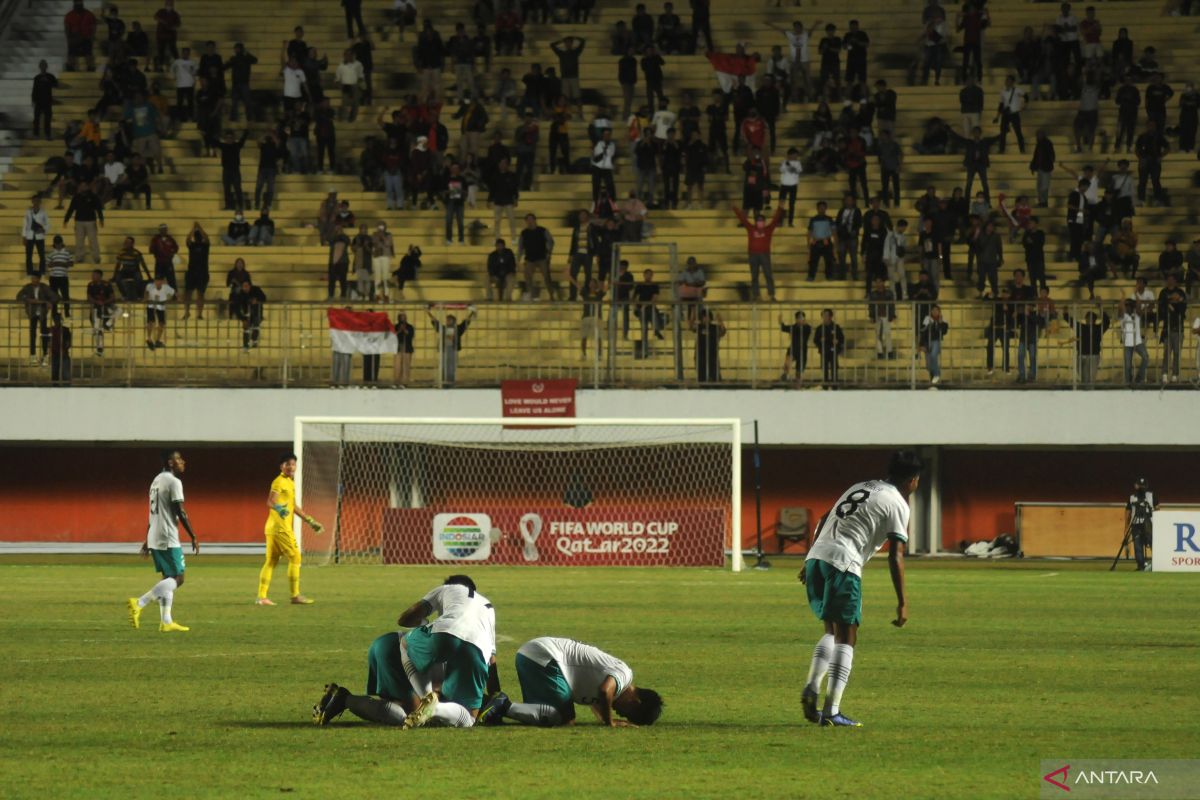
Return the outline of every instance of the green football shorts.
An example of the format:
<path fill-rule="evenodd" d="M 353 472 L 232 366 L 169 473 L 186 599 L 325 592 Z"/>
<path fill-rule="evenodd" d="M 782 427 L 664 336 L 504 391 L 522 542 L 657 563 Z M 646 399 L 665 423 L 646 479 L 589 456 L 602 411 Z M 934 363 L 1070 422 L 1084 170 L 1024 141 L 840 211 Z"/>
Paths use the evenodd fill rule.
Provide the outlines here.
<path fill-rule="evenodd" d="M 518 652 L 515 661 L 516 670 L 522 693 L 523 702 L 548 705 L 560 711 L 571 706 L 573 702 L 569 686 L 557 662 L 552 660 L 544 666 Z"/>
<path fill-rule="evenodd" d="M 807 597 L 815 616 L 822 621 L 837 622 L 856 625 L 861 623 L 861 578 L 853 573 L 840 571 L 828 563 L 817 559 L 810 559 L 805 563 Z"/>
<path fill-rule="evenodd" d="M 185 560 L 181 546 L 164 549 L 149 549 L 156 572 L 160 572 L 165 577 L 177 577 L 185 572 Z"/>
<path fill-rule="evenodd" d="M 446 675 L 442 685 L 442 695 L 448 700 L 459 704 L 468 709 L 481 708 L 488 675 L 487 661 L 478 648 L 448 633 L 431 631 L 428 625 L 409 631 L 406 638 L 406 645 L 410 660 L 418 671 L 427 672 L 436 663 L 445 663 Z"/>
<path fill-rule="evenodd" d="M 378 637 L 371 645 L 368 652 L 368 673 L 366 694 L 373 695 L 392 701 L 402 701 L 415 695 L 403 667 L 400 649 L 401 635 L 395 631 Z"/>

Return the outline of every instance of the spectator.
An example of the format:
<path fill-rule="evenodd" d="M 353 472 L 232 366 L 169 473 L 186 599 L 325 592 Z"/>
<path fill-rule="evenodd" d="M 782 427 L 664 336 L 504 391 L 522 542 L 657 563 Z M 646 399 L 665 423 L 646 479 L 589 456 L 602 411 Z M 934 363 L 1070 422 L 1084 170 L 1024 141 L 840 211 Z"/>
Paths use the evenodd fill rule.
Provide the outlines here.
<path fill-rule="evenodd" d="M 1187 270 L 1185 278 L 1185 286 L 1190 295 L 1194 293 L 1197 286 L 1200 285 L 1200 238 L 1192 241 L 1192 244 L 1186 256 L 1186 260 Z"/>
<path fill-rule="evenodd" d="M 742 166 L 744 175 L 743 180 L 743 207 L 748 211 L 760 212 L 765 205 L 769 205 L 769 175 L 766 164 L 762 159 L 758 148 L 750 148 L 748 156 Z"/>
<path fill-rule="evenodd" d="M 640 62 L 643 78 L 646 85 L 646 97 L 648 108 L 657 108 L 665 97 L 663 90 L 664 75 L 662 70 L 666 63 L 653 46 L 645 48 L 645 53 Z"/>
<path fill-rule="evenodd" d="M 328 174 L 337 172 L 336 149 L 336 112 L 332 109 L 329 98 L 321 98 L 312 114 L 313 130 L 317 153 L 316 160 L 316 171 Z M 328 160 L 328 169 L 324 168 L 326 156 Z"/>
<path fill-rule="evenodd" d="M 346 119 L 352 122 L 357 119 L 358 108 L 362 100 L 360 85 L 365 79 L 364 66 L 357 60 L 354 49 L 348 48 L 343 52 L 343 60 L 335 71 L 335 77 L 340 88 L 341 102 L 338 112 L 338 119 Z"/>
<path fill-rule="evenodd" d="M 678 208 L 679 188 L 679 182 L 683 167 L 683 150 L 676 134 L 675 127 L 667 129 L 666 141 L 662 143 L 660 155 L 663 181 L 663 194 L 662 207 L 673 210 Z"/>
<path fill-rule="evenodd" d="M 1124 378 L 1127 386 L 1145 383 L 1149 357 L 1143 334 L 1142 318 L 1133 299 L 1126 299 L 1123 304 L 1123 309 L 1117 320 L 1120 327 L 1120 335 L 1124 351 Z M 1133 357 L 1136 352 L 1139 360 L 1135 381 L 1133 367 Z"/>
<path fill-rule="evenodd" d="M 692 53 L 699 42 L 700 35 L 704 36 L 706 51 L 714 49 L 711 32 L 710 13 L 710 0 L 688 0 L 692 11 L 691 32 L 688 39 L 687 52 Z"/>
<path fill-rule="evenodd" d="M 197 76 L 199 72 L 199 65 L 191 56 L 191 48 L 184 47 L 180 56 L 172 61 L 169 67 L 176 87 L 176 104 L 178 120 L 184 122 L 192 120 L 195 115 L 195 89 Z"/>
<path fill-rule="evenodd" d="M 45 367 L 50 336 L 47 321 L 58 298 L 50 288 L 41 282 L 41 273 L 33 273 L 29 278 L 29 282 L 17 294 L 16 299 L 23 304 L 29 324 L 29 352 L 31 364 Z M 42 358 L 37 357 L 37 342 L 40 334 Z"/>
<path fill-rule="evenodd" d="M 887 269 L 888 280 L 892 285 L 897 298 L 901 300 L 905 299 L 907 287 L 907 276 L 905 264 L 905 260 L 907 253 L 907 220 L 899 218 L 894 228 L 888 232 L 884 246 L 884 262 Z"/>
<path fill-rule="evenodd" d="M 852 194 L 846 194 L 843 198 L 843 206 L 838 213 L 836 228 L 836 236 L 839 272 L 841 277 L 845 277 L 847 273 L 847 257 L 850 263 L 850 273 L 853 280 L 858 280 L 858 253 L 859 235 L 862 229 L 862 214 L 856 203 L 856 197 Z"/>
<path fill-rule="evenodd" d="M 695 319 L 696 309 L 703 300 L 706 292 L 706 278 L 695 257 L 689 257 L 684 268 L 680 271 L 675 283 L 675 297 L 687 307 L 688 321 L 691 322 Z"/>
<path fill-rule="evenodd" d="M 271 246 L 274 240 L 275 232 L 275 224 L 270 215 L 269 208 L 264 207 L 251 227 L 247 241 L 250 246 Z"/>
<path fill-rule="evenodd" d="M 635 13 L 630 24 L 633 47 L 640 52 L 652 45 L 654 41 L 654 19 L 647 12 L 644 4 L 638 3 L 635 8 Z"/>
<path fill-rule="evenodd" d="M 1026 274 L 1024 270 L 1018 269 L 1014 271 L 1012 283 L 1008 286 L 1008 295 L 1012 302 L 1018 341 L 1017 349 L 1018 371 L 1017 383 L 1022 384 L 1026 383 L 1026 360 L 1029 362 L 1028 381 L 1036 381 L 1037 359 L 1037 342 L 1041 326 L 1041 319 L 1037 312 L 1035 288 L 1025 283 Z"/>
<path fill-rule="evenodd" d="M 999 121 L 1000 125 L 999 142 L 999 153 L 1005 153 L 1007 132 L 1012 129 L 1016 138 L 1019 151 L 1023 154 L 1025 150 L 1025 142 L 1021 126 L 1020 116 L 1025 104 L 1025 91 L 1016 85 L 1015 77 L 1011 75 L 1005 78 L 1005 87 L 1002 91 L 996 117 L 993 122 Z"/>
<path fill-rule="evenodd" d="M 849 28 L 843 41 L 843 45 L 847 52 L 845 78 L 847 85 L 852 85 L 860 82 L 865 85 L 867 81 L 867 61 L 869 38 L 866 32 L 860 29 L 858 20 L 852 19 L 849 23 Z"/>
<path fill-rule="evenodd" d="M 268 132 L 264 138 L 259 144 L 259 162 L 256 177 L 255 186 L 254 207 L 261 208 L 271 205 L 274 198 L 276 180 L 280 163 L 286 156 L 286 151 L 280 144 L 275 132 Z"/>
<path fill-rule="evenodd" d="M 332 235 L 329 240 L 327 301 L 333 301 L 335 286 L 338 290 L 338 297 L 345 299 L 348 294 L 348 279 L 350 256 L 350 239 L 346 234 L 342 225 L 335 223 Z"/>
<path fill-rule="evenodd" d="M 71 363 L 70 350 L 72 342 L 72 330 L 64 324 L 62 315 L 56 310 L 51 312 L 51 325 L 49 329 L 49 350 L 51 369 L 51 385 L 71 385 Z"/>
<path fill-rule="evenodd" d="M 1143 321 L 1144 325 L 1150 327 L 1157 332 L 1158 328 L 1157 303 L 1157 295 L 1147 287 L 1145 278 L 1140 277 L 1135 280 L 1135 286 L 1130 296 L 1137 304 L 1137 310 Z"/>
<path fill-rule="evenodd" d="M 146 345 L 151 351 L 165 347 L 163 340 L 166 328 L 166 311 L 167 303 L 176 295 L 173 287 L 167 285 L 163 276 L 156 276 L 154 280 L 145 290 L 145 298 L 147 311 L 146 332 Z"/>
<path fill-rule="evenodd" d="M 982 43 L 983 32 L 991 23 L 986 7 L 979 7 L 975 3 L 969 2 L 964 5 L 962 12 L 957 15 L 956 29 L 962 32 L 962 72 L 969 80 L 982 80 L 983 70 Z"/>
<path fill-rule="evenodd" d="M 817 212 L 809 221 L 807 228 L 808 232 L 809 257 L 807 281 L 812 282 L 816 276 L 818 262 L 823 259 L 825 263 L 824 273 L 826 280 L 835 280 L 834 246 L 835 238 L 833 220 L 826 214 L 827 206 L 824 200 L 817 203 Z"/>
<path fill-rule="evenodd" d="M 714 159 L 719 153 L 722 158 L 727 174 L 730 170 L 729 153 L 729 146 L 726 126 L 728 119 L 729 107 L 726 96 L 718 89 L 713 91 L 713 103 L 708 105 L 705 112 L 708 120 L 708 131 L 709 137 L 708 144 L 710 157 Z"/>
<path fill-rule="evenodd" d="M 234 55 L 222 67 L 230 71 L 231 78 L 230 109 L 230 120 L 237 123 L 239 119 L 238 110 L 239 103 L 244 106 L 247 119 L 253 118 L 257 110 L 253 100 L 250 86 L 252 67 L 259 62 L 257 57 L 247 52 L 242 42 L 237 42 L 234 46 Z"/>
<path fill-rule="evenodd" d="M 131 126 L 133 152 L 145 159 L 149 168 L 161 174 L 163 169 L 161 145 L 159 138 L 160 119 L 157 110 L 147 102 L 145 95 L 138 93 L 127 107 L 124 116 L 125 121 Z"/>
<path fill-rule="evenodd" d="M 1164 286 L 1158 297 L 1158 316 L 1162 323 L 1160 338 L 1163 345 L 1162 382 L 1178 382 L 1184 325 L 1187 317 L 1187 295 L 1179 285 L 1175 273 L 1167 273 Z"/>
<path fill-rule="evenodd" d="M 631 291 L 634 304 L 634 316 L 641 324 L 641 355 L 644 359 L 651 354 L 651 346 L 649 342 L 648 333 L 652 328 L 656 339 L 663 339 L 661 331 L 663 323 L 662 315 L 656 307 L 655 303 L 660 293 L 660 286 L 654 279 L 654 271 L 646 268 L 643 273 L 643 280 L 631 286 Z"/>
<path fill-rule="evenodd" d="M 221 242 L 227 246 L 246 246 L 250 245 L 251 224 L 246 220 L 242 211 L 238 209 L 235 213 L 233 218 L 228 224 L 226 233 L 221 235 Z"/>
<path fill-rule="evenodd" d="M 157 54 L 154 61 L 155 69 L 160 72 L 180 57 L 177 46 L 178 32 L 182 24 L 181 16 L 174 9 L 174 0 L 165 0 L 165 6 L 155 13 Z"/>
<path fill-rule="evenodd" d="M 789 370 L 794 366 L 794 380 L 797 386 L 801 382 L 807 359 L 807 348 L 812 331 L 812 327 L 806 323 L 804 312 L 796 310 L 792 324 L 786 324 L 781 314 L 779 321 L 781 331 L 789 335 L 789 344 L 786 354 L 780 380 L 787 382 Z"/>
<path fill-rule="evenodd" d="M 369 301 L 373 300 L 374 277 L 372 272 L 373 244 L 372 236 L 366 224 L 362 224 L 357 235 L 351 240 L 351 252 L 353 256 L 353 272 L 355 283 L 352 293 L 355 298 Z"/>
<path fill-rule="evenodd" d="M 581 359 L 587 360 L 587 344 L 590 338 L 595 340 L 597 360 L 602 354 L 602 348 L 599 325 L 600 308 L 608 286 L 593 278 L 587 278 L 581 287 L 575 276 L 569 276 L 572 287 L 572 295 L 578 294 L 581 304 L 580 343 Z"/>
<path fill-rule="evenodd" d="M 300 107 L 305 97 L 308 96 L 307 77 L 299 59 L 295 56 L 285 53 L 282 70 L 283 87 L 282 92 L 284 113 L 289 114 Z"/>
<path fill-rule="evenodd" d="M 562 87 L 563 93 L 572 107 L 580 107 L 580 102 L 582 97 L 579 80 L 579 65 L 580 57 L 586 45 L 586 40 L 572 36 L 568 36 L 560 40 L 551 43 L 550 48 L 557 55 L 559 62 L 559 72 L 562 78 Z"/>
<path fill-rule="evenodd" d="M 35 274 L 32 255 L 36 248 L 38 254 L 38 265 L 35 273 L 41 274 L 45 272 L 46 266 L 45 243 L 46 235 L 50 228 L 50 223 L 48 213 L 42 206 L 40 193 L 32 196 L 30 208 L 25 212 L 22 228 L 22 238 L 25 246 L 26 262 L 25 270 L 27 275 Z"/>
<path fill-rule="evenodd" d="M 405 388 L 411 379 L 411 365 L 414 349 L 415 327 L 407 321 L 407 317 L 405 311 L 399 311 L 394 326 L 397 337 L 398 348 L 393 368 L 393 380 L 396 388 Z"/>
<path fill-rule="evenodd" d="M 1030 171 L 1035 175 L 1038 201 L 1038 208 L 1047 208 L 1052 176 L 1056 160 L 1056 155 L 1053 144 L 1045 130 L 1039 128 L 1036 135 L 1036 141 L 1029 167 Z"/>
<path fill-rule="evenodd" d="M 891 206 L 898 206 L 900 199 L 900 174 L 903 158 L 902 149 L 890 130 L 884 129 L 881 133 L 877 147 L 881 184 L 881 197 L 884 204 Z"/>
<path fill-rule="evenodd" d="M 610 274 L 614 248 L 619 239 L 620 234 L 617 220 L 612 217 L 602 220 L 596 217 L 596 222 L 593 226 L 595 241 L 594 246 L 596 257 L 598 276 L 602 283 L 607 281 Z"/>
<path fill-rule="evenodd" d="M 1093 72 L 1089 70 L 1086 74 L 1079 92 L 1079 107 L 1073 124 L 1074 144 L 1074 152 L 1082 152 L 1084 145 L 1090 153 L 1093 148 L 1095 136 L 1099 123 L 1099 104 L 1101 88 Z"/>
<path fill-rule="evenodd" d="M 821 313 L 821 323 L 813 333 L 813 344 L 819 355 L 821 363 L 823 384 L 831 389 L 838 381 L 839 356 L 844 352 L 845 339 L 843 329 L 834 320 L 834 310 L 826 308 Z"/>
<path fill-rule="evenodd" d="M 91 320 L 94 351 L 97 356 L 103 356 L 104 348 L 104 334 L 113 329 L 113 321 L 116 311 L 115 295 L 112 285 L 104 279 L 101 271 L 97 269 L 92 271 L 91 278 L 86 291 L 91 311 Z"/>
<path fill-rule="evenodd" d="M 233 266 L 226 274 L 226 286 L 229 290 L 227 305 L 228 319 L 236 319 L 236 306 L 237 298 L 241 291 L 243 283 L 248 281 L 252 282 L 250 274 L 246 267 L 245 260 L 239 257 L 235 261 Z"/>
<path fill-rule="evenodd" d="M 88 250 L 85 249 L 85 243 L 90 243 L 90 252 L 93 263 L 100 264 L 100 252 L 97 234 L 98 228 L 102 228 L 104 223 L 103 204 L 88 182 L 83 182 L 71 201 L 64 219 L 64 227 L 70 223 L 71 219 L 75 218 L 75 250 L 77 261 L 82 264 L 87 260 Z"/>
<path fill-rule="evenodd" d="M 245 352 L 258 347 L 265 303 L 267 299 L 261 288 L 247 280 L 242 283 L 241 289 L 236 297 L 235 312 L 236 317 L 242 324 L 242 347 Z"/>
<path fill-rule="evenodd" d="M 56 234 L 53 240 L 48 259 L 48 265 L 49 287 L 59 300 L 64 301 L 64 311 L 66 318 L 71 316 L 70 308 L 69 273 L 75 262 L 72 252 L 64 246 L 63 237 Z"/>
<path fill-rule="evenodd" d="M 445 387 L 453 387 L 456 382 L 458 355 L 462 347 L 462 341 L 470 324 L 474 320 L 476 313 L 474 307 L 468 307 L 468 318 L 459 324 L 454 314 L 447 314 L 444 324 L 437 320 L 430 309 L 425 309 L 435 331 L 439 336 L 440 369 L 439 384 Z"/>
<path fill-rule="evenodd" d="M 1174 274 L 1177 279 L 1182 279 L 1183 275 L 1183 254 L 1177 250 L 1177 244 L 1174 239 L 1168 239 L 1165 243 L 1165 250 L 1159 255 L 1158 265 L 1159 271 L 1164 279 L 1169 274 Z"/>
<path fill-rule="evenodd" d="M 1196 89 L 1194 83 L 1188 82 L 1179 98 L 1179 116 L 1178 131 L 1180 152 L 1192 152 L 1196 146 L 1197 127 L 1200 122 L 1200 93 Z"/>
<path fill-rule="evenodd" d="M 923 56 L 921 84 L 928 85 L 930 71 L 934 73 L 934 85 L 940 85 L 940 78 L 943 65 L 944 49 L 946 45 L 946 36 L 947 32 L 944 14 L 939 6 L 936 12 L 923 21 L 924 28 L 919 40 L 923 50 Z"/>
<path fill-rule="evenodd" d="M 48 71 L 48 62 L 42 59 L 39 63 L 39 72 L 34 78 L 31 98 L 33 107 L 33 136 L 37 136 L 42 131 L 46 140 L 50 141 L 53 137 L 52 127 L 53 117 L 53 92 L 59 85 L 57 78 Z"/>
<path fill-rule="evenodd" d="M 1077 319 L 1073 321 L 1074 334 L 1073 341 L 1076 346 L 1077 366 L 1080 384 L 1087 386 L 1093 386 L 1098 378 L 1103 336 L 1109 329 L 1111 322 L 1109 315 L 1104 311 L 1100 317 L 1095 311 L 1087 310 L 1082 320 Z M 1072 322 L 1069 316 L 1065 316 L 1065 321 Z"/>
<path fill-rule="evenodd" d="M 1108 273 L 1105 260 L 1101 246 L 1097 243 L 1089 241 L 1083 243 L 1080 249 L 1079 262 L 1079 284 L 1087 287 L 1089 300 L 1095 300 L 1094 286 L 1096 281 L 1103 279 Z"/>
<path fill-rule="evenodd" d="M 702 306 L 698 312 L 697 319 L 691 322 L 691 326 L 696 333 L 695 356 L 698 382 L 702 385 L 721 382 L 720 372 L 719 343 L 726 333 L 726 326 L 715 313 Z"/>
<path fill-rule="evenodd" d="M 1108 254 L 1110 268 L 1115 278 L 1118 269 L 1128 278 L 1136 278 L 1137 271 L 1140 263 L 1140 256 L 1137 250 L 1138 244 L 1138 234 L 1133 230 L 1132 220 L 1127 218 L 1121 221 L 1119 230 L 1115 233 Z"/>
<path fill-rule="evenodd" d="M 949 130 L 949 136 L 963 146 L 964 150 L 963 165 L 966 172 L 966 183 L 965 194 L 970 196 L 975 176 L 979 177 L 986 200 L 990 203 L 990 194 L 987 177 L 987 171 L 990 164 L 989 152 L 992 146 L 997 143 L 999 137 L 991 137 L 983 138 L 981 129 L 977 126 L 972 129 L 970 139 L 961 136 Z"/>
<path fill-rule="evenodd" d="M 517 159 L 516 171 L 521 191 L 531 191 L 535 172 L 536 150 L 540 135 L 539 129 L 533 112 L 527 110 L 523 124 L 515 132 L 514 149 Z"/>
<path fill-rule="evenodd" d="M 151 275 L 145 261 L 143 254 L 135 248 L 133 237 L 126 237 L 121 248 L 116 257 L 116 264 L 114 274 L 114 281 L 124 300 L 129 301 L 135 301 L 142 297 L 144 285 L 151 280 Z"/>
<path fill-rule="evenodd" d="M 642 197 L 655 198 L 655 192 L 657 172 L 657 149 L 650 129 L 646 129 L 635 146 L 634 151 L 635 184 L 637 193 Z"/>
<path fill-rule="evenodd" d="M 647 220 L 648 210 L 646 205 L 639 197 L 636 191 L 631 191 L 628 197 L 620 202 L 618 206 L 621 221 L 620 226 L 622 240 L 628 242 L 640 242 L 649 235 L 652 228 Z"/>
<path fill-rule="evenodd" d="M 95 71 L 94 44 L 98 22 L 94 14 L 85 8 L 83 0 L 73 0 L 72 9 L 64 16 L 64 26 L 67 43 L 67 71 L 77 71 L 79 58 L 84 58 L 88 71 Z"/>
<path fill-rule="evenodd" d="M 876 358 L 880 360 L 893 360 L 895 356 L 892 343 L 891 327 L 896 318 L 895 301 L 895 294 L 887 285 L 886 278 L 880 277 L 875 279 L 867 295 L 868 305 L 868 315 L 874 330 Z"/>
<path fill-rule="evenodd" d="M 619 310 L 622 317 L 622 338 L 628 341 L 630 309 L 635 286 L 633 277 L 629 270 L 629 261 L 622 259 L 618 265 L 617 275 L 614 285 L 614 302 L 616 306 L 615 313 Z M 606 229 L 613 224 L 611 219 L 606 222 Z"/>
<path fill-rule="evenodd" d="M 145 209 L 149 210 L 152 206 L 150 180 L 150 172 L 143 158 L 139 155 L 134 155 L 125 173 L 118 181 L 114 188 L 113 197 L 115 204 L 118 208 L 125 208 L 125 198 L 130 195 L 142 197 Z"/>
<path fill-rule="evenodd" d="M 162 277 L 173 291 L 177 288 L 174 261 L 180 249 L 177 242 L 168 232 L 168 227 L 165 223 L 159 225 L 157 234 L 151 240 L 149 250 L 155 261 L 154 278 Z"/>
<path fill-rule="evenodd" d="M 949 324 L 943 320 L 941 307 L 935 303 L 931 306 L 929 314 L 922 320 L 918 349 L 926 355 L 926 362 L 931 384 L 937 386 L 940 382 L 940 359 L 943 342 L 949 328 Z"/>
<path fill-rule="evenodd" d="M 418 208 L 423 209 L 437 209 L 435 195 L 436 179 L 433 155 L 429 149 L 427 136 L 418 136 L 408 158 L 408 170 L 407 185 L 413 188 L 413 198 L 419 198 L 424 194 L 426 199 L 418 200 Z"/>
<path fill-rule="evenodd" d="M 531 300 L 535 297 L 533 278 L 535 271 L 541 272 L 548 293 L 553 300 L 558 298 L 558 286 L 552 281 L 549 266 L 553 254 L 554 241 L 549 231 L 538 224 L 535 214 L 526 214 L 525 219 L 525 227 L 520 233 L 517 255 L 517 259 L 524 261 L 524 277 L 521 283 L 522 299 Z"/>
<path fill-rule="evenodd" d="M 989 220 L 983 225 L 981 233 L 976 241 L 976 256 L 978 265 L 977 294 L 977 299 L 983 299 L 985 282 L 990 286 L 990 297 L 995 298 L 999 296 L 998 285 L 999 270 L 1004 265 L 1003 244 L 1003 238 L 996 230 L 995 223 Z"/>
<path fill-rule="evenodd" d="M 392 260 L 395 256 L 395 251 L 393 235 L 388 231 L 386 223 L 381 221 L 372 235 L 371 248 L 372 257 L 371 268 L 374 284 L 369 294 L 374 301 L 390 302 L 390 295 L 389 284 Z"/>
<path fill-rule="evenodd" d="M 519 199 L 519 186 L 516 174 L 512 172 L 508 159 L 500 159 L 498 170 L 489 182 L 489 202 L 493 205 L 494 219 L 494 231 L 499 235 L 502 217 L 507 217 L 509 225 L 511 238 L 516 238 L 515 207 Z"/>
<path fill-rule="evenodd" d="M 840 93 L 840 52 L 843 48 L 843 39 L 836 35 L 836 25 L 831 23 L 825 25 L 825 35 L 818 44 L 818 52 L 821 57 L 821 63 L 817 86 L 818 93 L 824 95 L 830 92 Z"/>
<path fill-rule="evenodd" d="M 392 272 L 397 281 L 398 289 L 398 299 L 403 300 L 406 283 L 416 280 L 421 266 L 420 260 L 422 252 L 417 245 L 410 245 L 405 255 L 401 260 L 398 269 Z"/>
<path fill-rule="evenodd" d="M 209 267 L 210 239 L 199 223 L 195 221 L 186 241 L 189 257 L 187 269 L 185 274 L 184 311 L 183 320 L 190 319 L 190 306 L 193 292 L 196 296 L 197 319 L 203 320 L 203 312 L 205 296 L 210 278 Z"/>
<path fill-rule="evenodd" d="M 221 154 L 222 174 L 222 181 L 224 197 L 224 209 L 229 210 L 241 210 L 244 206 L 244 195 L 242 187 L 241 168 L 241 152 L 249 135 L 248 129 L 243 131 L 241 137 L 237 138 L 233 131 L 229 130 L 224 133 L 223 139 L 219 146 Z"/>
<path fill-rule="evenodd" d="M 583 286 L 587 286 L 593 275 L 592 263 L 599 240 L 598 233 L 600 226 L 592 224 L 591 217 L 588 211 L 582 209 L 574 217 L 571 240 L 567 256 L 570 287 L 568 301 L 576 300 L 579 283 L 577 279 L 580 272 L 584 273 Z"/>
<path fill-rule="evenodd" d="M 1137 194 L 1139 202 L 1146 202 L 1146 186 L 1149 181 L 1153 186 L 1153 199 L 1149 205 L 1166 204 L 1166 196 L 1161 184 L 1162 160 L 1169 151 L 1168 144 L 1155 121 L 1151 119 L 1147 124 L 1145 132 L 1136 140 L 1135 151 L 1138 158 L 1138 185 Z"/>
<path fill-rule="evenodd" d="M 496 16 L 494 41 L 498 55 L 521 55 L 523 51 L 524 40 L 523 23 L 519 13 L 509 3 Z"/>
<path fill-rule="evenodd" d="M 464 212 L 467 189 L 466 181 L 462 176 L 460 166 L 456 163 L 452 163 L 442 182 L 441 194 L 445 207 L 445 238 L 448 245 L 453 243 L 452 234 L 453 223 L 457 222 L 459 245 L 464 243 Z"/>
<path fill-rule="evenodd" d="M 511 289 L 516 273 L 516 259 L 511 249 L 507 247 L 504 239 L 497 238 L 495 244 L 495 249 L 488 255 L 487 264 L 488 284 L 487 299 L 491 301 L 496 299 L 507 302 L 511 299 Z M 576 286 L 572 273 L 572 287 Z"/>
<path fill-rule="evenodd" d="M 760 213 L 756 213 L 752 223 L 744 210 L 735 206 L 731 209 L 747 232 L 748 257 L 751 275 L 751 296 L 756 302 L 759 298 L 759 275 L 761 270 L 765 279 L 768 298 L 772 303 L 776 299 L 775 286 L 771 262 L 771 247 L 773 235 L 783 217 L 783 209 L 779 206 L 769 223 Z"/>

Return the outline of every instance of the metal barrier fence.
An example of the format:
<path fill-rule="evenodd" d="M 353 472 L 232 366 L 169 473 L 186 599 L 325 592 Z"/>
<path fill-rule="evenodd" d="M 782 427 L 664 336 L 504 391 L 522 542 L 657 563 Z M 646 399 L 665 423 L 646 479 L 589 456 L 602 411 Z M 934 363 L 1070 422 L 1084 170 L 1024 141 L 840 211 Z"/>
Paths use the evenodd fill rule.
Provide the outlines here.
<path fill-rule="evenodd" d="M 929 326 L 930 303 L 896 302 L 894 315 L 877 313 L 864 302 L 808 304 L 660 302 L 651 307 L 605 299 L 591 318 L 583 302 L 478 303 L 455 360 L 456 386 L 494 386 L 506 378 L 577 378 L 582 387 L 785 387 L 926 388 L 932 385 Z M 107 323 L 91 314 L 87 303 L 75 301 L 61 327 L 72 332 L 69 359 L 61 357 L 62 332 L 29 316 L 23 303 L 0 302 L 0 385 L 50 385 L 57 374 L 61 383 L 103 386 L 220 386 L 275 387 L 331 385 L 332 360 L 325 304 L 269 303 L 257 331 L 231 316 L 223 303 L 208 303 L 202 319 L 176 302 L 168 306 L 162 347 L 148 348 L 144 303 L 121 306 Z M 1200 378 L 1200 318 L 1143 319 L 1145 352 L 1124 346 L 1116 304 L 1074 302 L 1014 316 L 988 302 L 947 302 L 939 305 L 946 328 L 940 347 L 940 386 L 1002 389 L 1024 379 L 1026 387 L 1120 388 L 1138 380 L 1145 355 L 1144 385 L 1195 386 Z M 387 311 L 395 320 L 402 312 L 416 329 L 410 376 L 403 382 L 412 386 L 448 386 L 448 365 L 427 314 L 456 314 L 460 322 L 470 313 L 466 304 L 359 304 L 354 307 Z M 378 377 L 364 382 L 361 357 L 356 357 L 350 384 L 390 386 L 400 383 L 400 360 L 389 355 L 377 361 Z M 822 307 L 828 309 L 844 340 L 837 353 L 819 350 Z M 791 326 L 799 309 L 805 313 L 804 359 L 788 358 Z M 1126 357 L 1133 365 L 1127 381 Z"/>

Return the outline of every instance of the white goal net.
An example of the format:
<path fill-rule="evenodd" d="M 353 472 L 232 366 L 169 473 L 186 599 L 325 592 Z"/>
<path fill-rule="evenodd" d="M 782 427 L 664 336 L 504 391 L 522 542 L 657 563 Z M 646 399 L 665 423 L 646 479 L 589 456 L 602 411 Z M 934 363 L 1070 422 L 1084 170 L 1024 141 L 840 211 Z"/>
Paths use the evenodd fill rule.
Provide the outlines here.
<path fill-rule="evenodd" d="M 741 569 L 740 472 L 740 420 L 685 420 L 296 418 L 297 500 L 305 510 L 326 524 L 325 536 L 299 535 L 306 555 L 317 562 L 422 564 L 467 561 L 506 564 L 599 566 L 723 566 L 728 550 L 733 570 Z"/>

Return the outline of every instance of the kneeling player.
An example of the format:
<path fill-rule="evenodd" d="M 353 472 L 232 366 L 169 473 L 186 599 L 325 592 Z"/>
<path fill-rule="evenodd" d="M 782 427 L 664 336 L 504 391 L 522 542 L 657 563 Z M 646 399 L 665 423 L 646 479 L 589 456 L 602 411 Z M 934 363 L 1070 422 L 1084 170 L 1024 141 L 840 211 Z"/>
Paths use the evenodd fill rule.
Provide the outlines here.
<path fill-rule="evenodd" d="M 817 643 L 802 698 L 804 714 L 809 721 L 827 726 L 862 726 L 840 713 L 840 702 L 850 674 L 857 630 L 861 620 L 861 578 L 863 565 L 889 540 L 889 566 L 898 604 L 894 626 L 901 627 L 907 622 L 903 561 L 910 511 L 907 498 L 917 488 L 923 464 L 919 456 L 909 451 L 896 451 L 890 459 L 887 480 L 873 480 L 855 484 L 840 497 L 836 505 L 822 517 L 799 579 L 806 584 L 808 601 L 815 615 L 823 622 L 825 633 Z M 816 710 L 820 687 L 827 671 L 829 678 L 823 711 Z"/>
<path fill-rule="evenodd" d="M 402 726 L 407 717 L 416 707 L 419 700 L 405 673 L 401 653 L 402 633 L 391 632 L 375 638 L 368 651 L 368 675 L 365 695 L 354 695 L 347 689 L 336 684 L 326 684 L 324 695 L 313 709 L 314 721 L 319 725 L 327 725 L 347 710 L 362 719 L 387 725 Z M 439 666 L 433 669 L 431 676 L 435 687 L 439 687 L 444 679 L 443 669 Z"/>
<path fill-rule="evenodd" d="M 663 705 L 661 697 L 653 690 L 634 686 L 632 670 L 625 662 L 595 647 L 565 638 L 542 637 L 529 641 L 520 647 L 516 656 L 516 669 L 522 692 L 523 703 L 512 703 L 504 693 L 497 693 L 479 715 L 479 721 L 485 724 L 499 724 L 504 716 L 529 725 L 553 726 L 575 723 L 575 704 L 588 705 L 602 724 L 612 727 L 651 725 L 660 717 Z M 613 711 L 625 718 L 617 720 Z"/>

